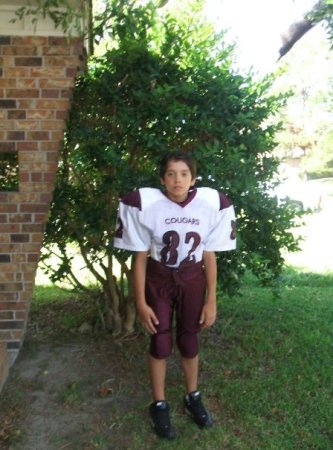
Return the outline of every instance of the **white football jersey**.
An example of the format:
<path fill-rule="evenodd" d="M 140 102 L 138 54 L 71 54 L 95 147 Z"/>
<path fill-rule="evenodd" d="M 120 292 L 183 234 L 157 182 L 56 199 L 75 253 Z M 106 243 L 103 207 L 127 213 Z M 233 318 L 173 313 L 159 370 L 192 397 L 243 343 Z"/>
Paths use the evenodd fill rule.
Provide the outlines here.
<path fill-rule="evenodd" d="M 232 203 L 226 195 L 211 188 L 199 188 L 191 190 L 187 199 L 182 203 L 178 203 L 171 200 L 159 189 L 149 188 L 142 188 L 124 196 L 120 203 L 119 208 L 114 243 L 114 247 L 132 251 L 148 251 L 153 259 L 167 266 L 176 267 L 195 263 L 202 260 L 204 250 L 209 251 L 228 251 L 236 248 L 235 213 Z"/>

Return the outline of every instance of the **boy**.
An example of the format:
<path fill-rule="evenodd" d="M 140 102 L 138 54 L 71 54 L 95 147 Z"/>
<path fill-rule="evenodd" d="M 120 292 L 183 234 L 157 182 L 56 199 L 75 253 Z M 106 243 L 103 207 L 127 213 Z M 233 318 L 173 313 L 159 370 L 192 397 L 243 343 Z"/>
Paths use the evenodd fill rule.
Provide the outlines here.
<path fill-rule="evenodd" d="M 172 440 L 176 434 L 169 417 L 169 405 L 165 398 L 166 361 L 172 350 L 173 343 L 172 330 L 172 317 L 176 315 L 176 340 L 181 356 L 181 363 L 187 391 L 184 400 L 186 410 L 200 427 L 210 427 L 213 423 L 211 414 L 202 403 L 201 394 L 198 390 L 199 352 L 199 343 L 198 334 L 200 329 L 212 326 L 216 318 L 216 283 L 217 273 L 215 251 L 226 251 L 235 249 L 235 214 L 230 199 L 225 195 L 211 188 L 194 188 L 196 177 L 196 163 L 187 152 L 176 152 L 165 155 L 160 166 L 160 180 L 165 190 L 143 188 L 125 195 L 119 204 L 118 223 L 114 241 L 115 247 L 136 252 L 134 267 L 134 279 L 137 310 L 141 322 L 151 336 L 148 362 L 153 400 L 149 411 L 154 430 L 160 436 Z"/>

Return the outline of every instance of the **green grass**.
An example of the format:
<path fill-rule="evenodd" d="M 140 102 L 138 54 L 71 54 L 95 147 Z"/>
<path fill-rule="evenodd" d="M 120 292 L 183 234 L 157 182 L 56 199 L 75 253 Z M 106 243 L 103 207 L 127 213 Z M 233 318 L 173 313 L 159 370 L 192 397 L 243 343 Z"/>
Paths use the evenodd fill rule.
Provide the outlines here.
<path fill-rule="evenodd" d="M 67 406 L 75 406 L 81 403 L 82 399 L 81 387 L 79 382 L 74 381 L 66 386 L 63 393 L 61 393 L 60 397 L 63 403 Z"/>
<path fill-rule="evenodd" d="M 223 405 L 223 425 L 232 437 L 235 433 L 234 423 L 247 437 L 239 439 L 233 448 L 291 449 L 302 448 L 330 449 L 333 444 L 333 375 L 332 371 L 333 363 L 333 289 L 332 276 L 305 275 L 297 276 L 288 273 L 288 279 L 280 299 L 274 299 L 267 290 L 251 285 L 244 287 L 243 296 L 232 301 L 221 302 L 221 314 L 232 319 L 227 323 L 223 320 L 219 322 L 215 336 L 216 342 L 221 349 L 221 362 L 214 361 L 214 346 L 209 346 L 203 356 L 209 360 L 211 372 L 219 374 L 212 377 L 215 392 L 219 386 L 219 399 Z"/>
<path fill-rule="evenodd" d="M 219 302 L 219 319 L 212 329 L 202 333 L 201 342 L 200 388 L 215 418 L 215 426 L 209 430 L 199 430 L 184 413 L 182 403 L 184 387 L 177 354 L 171 358 L 167 379 L 167 390 L 173 421 L 177 429 L 177 439 L 172 442 L 160 440 L 151 431 L 147 418 L 147 408 L 150 401 L 145 352 L 145 339 L 141 336 L 133 342 L 124 343 L 121 355 L 117 360 L 122 369 L 121 390 L 114 396 L 109 416 L 103 418 L 103 423 L 90 441 L 92 448 L 109 448 L 107 442 L 112 443 L 112 448 L 132 450 L 149 449 L 196 450 L 288 450 L 301 449 L 332 450 L 333 443 L 333 274 L 298 273 L 292 268 L 283 273 L 280 299 L 274 298 L 270 290 L 259 286 L 253 278 L 248 277 L 239 295 L 232 299 L 220 297 Z M 79 380 L 65 394 L 69 403 L 83 400 Z M 48 288 L 47 297 L 49 302 L 63 302 L 68 294 Z M 42 288 L 37 287 L 34 300 L 36 312 L 47 303 Z M 130 373 L 138 374 L 137 383 L 130 382 Z M 71 313 L 64 310 L 63 315 Z"/>
<path fill-rule="evenodd" d="M 72 298 L 76 298 L 78 295 L 69 290 L 52 285 L 37 285 L 34 290 L 33 297 L 32 307 L 37 309 L 43 305 L 52 302 L 65 302 Z"/>
<path fill-rule="evenodd" d="M 98 312 L 93 299 L 86 296 L 80 296 L 77 292 L 63 288 L 51 285 L 37 285 L 34 291 L 31 308 L 31 313 L 30 320 L 38 324 L 38 329 L 42 330 L 45 328 L 48 333 L 52 329 L 52 335 L 60 334 L 64 331 L 74 331 L 86 321 L 90 323 L 95 323 L 98 319 Z"/>
<path fill-rule="evenodd" d="M 183 386 L 174 382 L 180 373 L 169 373 L 169 399 L 173 405 L 172 416 L 179 432 L 175 443 L 159 442 L 159 448 L 184 450 L 196 448 L 213 450 L 260 449 L 264 450 L 313 449 L 328 450 L 333 448 L 333 282 L 333 275 L 299 274 L 289 269 L 285 274 L 281 298 L 275 299 L 268 289 L 263 289 L 249 279 L 238 297 L 233 299 L 221 299 L 219 303 L 219 319 L 213 330 L 202 335 L 200 386 L 215 417 L 215 427 L 210 430 L 199 431 L 182 412 L 181 401 Z M 146 412 L 143 408 L 141 416 L 129 414 L 124 428 L 133 430 L 126 448 L 154 448 L 156 441 L 150 434 L 149 426 L 142 429 Z M 139 446 L 139 442 L 145 442 L 146 447 Z"/>

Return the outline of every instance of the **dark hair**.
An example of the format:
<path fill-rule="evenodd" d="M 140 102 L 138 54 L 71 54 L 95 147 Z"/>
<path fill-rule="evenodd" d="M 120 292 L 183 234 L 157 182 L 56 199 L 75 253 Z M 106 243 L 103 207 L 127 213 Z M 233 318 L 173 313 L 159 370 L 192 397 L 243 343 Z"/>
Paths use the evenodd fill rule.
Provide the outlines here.
<path fill-rule="evenodd" d="M 170 161 L 183 161 L 189 168 L 191 173 L 192 179 L 195 179 L 197 174 L 196 162 L 194 158 L 188 152 L 182 151 L 176 151 L 168 153 L 162 158 L 162 159 L 160 163 L 160 178 L 164 178 L 168 165 Z"/>

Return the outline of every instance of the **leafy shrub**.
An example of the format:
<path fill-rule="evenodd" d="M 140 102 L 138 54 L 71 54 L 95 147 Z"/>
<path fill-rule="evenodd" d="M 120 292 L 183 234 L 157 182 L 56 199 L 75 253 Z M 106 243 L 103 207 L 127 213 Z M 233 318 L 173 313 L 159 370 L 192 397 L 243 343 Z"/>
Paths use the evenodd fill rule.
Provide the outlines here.
<path fill-rule="evenodd" d="M 238 251 L 219 254 L 219 276 L 224 290 L 230 293 L 235 291 L 246 268 L 251 269 L 264 283 L 277 279 L 283 264 L 282 251 L 295 249 L 297 245 L 290 231 L 296 213 L 286 206 L 278 206 L 276 199 L 267 195 L 266 191 L 279 163 L 271 154 L 275 146 L 274 135 L 279 127 L 272 119 L 284 101 L 282 97 L 268 95 L 272 80 L 254 81 L 250 76 L 244 77 L 232 71 L 233 48 L 223 45 L 223 34 L 217 34 L 202 20 L 200 10 L 175 17 L 170 13 L 160 14 L 151 4 L 144 7 L 130 6 L 119 8 L 117 16 L 113 16 L 113 39 L 111 48 L 102 55 L 91 59 L 88 73 L 80 78 L 76 86 L 60 165 L 52 210 L 44 245 L 50 252 L 55 243 L 62 255 L 59 268 L 49 267 L 55 282 L 69 277 L 74 284 L 80 285 L 73 272 L 67 250 L 69 243 L 76 243 L 88 267 L 94 275 L 101 288 L 100 299 L 105 307 L 105 325 L 114 332 L 132 331 L 135 315 L 129 253 L 114 249 L 112 243 L 119 197 L 130 190 L 144 186 L 159 186 L 158 161 L 167 150 L 182 149 L 192 151 L 198 160 L 199 172 L 198 185 L 210 186 L 225 191 L 234 201 L 238 218 Z"/>

